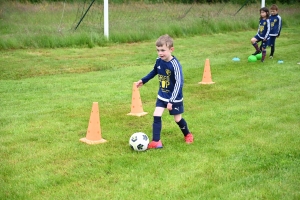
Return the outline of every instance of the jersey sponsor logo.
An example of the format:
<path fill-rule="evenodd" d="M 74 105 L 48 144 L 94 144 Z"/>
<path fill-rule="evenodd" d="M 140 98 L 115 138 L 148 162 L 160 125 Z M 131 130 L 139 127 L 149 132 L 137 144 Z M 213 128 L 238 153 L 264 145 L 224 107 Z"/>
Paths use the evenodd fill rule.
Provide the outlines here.
<path fill-rule="evenodd" d="M 259 33 L 262 34 L 264 30 L 264 26 L 260 26 L 260 30 Z"/>
<path fill-rule="evenodd" d="M 169 69 L 166 69 L 165 71 L 167 75 L 167 76 L 159 74 L 158 77 L 161 87 L 162 92 L 169 92 L 169 90 L 167 89 L 170 84 L 170 80 L 171 72 Z"/>

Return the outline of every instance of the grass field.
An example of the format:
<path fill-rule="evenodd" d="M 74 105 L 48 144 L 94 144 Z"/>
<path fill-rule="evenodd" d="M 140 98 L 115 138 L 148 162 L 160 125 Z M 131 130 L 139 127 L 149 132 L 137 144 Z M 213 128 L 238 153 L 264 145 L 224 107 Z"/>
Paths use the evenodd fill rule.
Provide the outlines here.
<path fill-rule="evenodd" d="M 153 79 L 140 89 L 144 111 L 149 113 L 142 117 L 128 116 L 131 106 L 132 84 L 147 74 L 152 68 L 156 58 L 155 39 L 147 39 L 143 42 L 131 43 L 112 43 L 103 47 L 85 48 L 33 48 L 25 45 L 23 49 L 6 48 L 0 51 L 0 151 L 1 160 L 0 171 L 0 199 L 114 199 L 192 199 L 248 199 L 293 200 L 300 199 L 300 105 L 299 101 L 300 89 L 300 29 L 299 18 L 285 22 L 281 36 L 276 41 L 276 49 L 274 59 L 266 58 L 265 62 L 248 63 L 246 58 L 255 51 L 249 41 L 256 34 L 256 29 L 237 32 L 221 32 L 215 34 L 192 36 L 184 36 L 176 35 L 174 55 L 179 59 L 183 67 L 184 79 L 185 118 L 195 138 L 195 142 L 190 145 L 185 144 L 181 132 L 166 111 L 163 116 L 162 140 L 164 144 L 164 149 L 141 152 L 132 151 L 128 144 L 129 137 L 135 132 L 145 132 L 151 139 L 152 131 L 152 118 L 157 92 L 157 78 Z M 85 137 L 93 102 L 99 102 L 102 137 L 109 142 L 92 146 L 82 143 L 78 139 Z M 210 61 L 212 77 L 215 84 L 209 85 L 198 84 L 202 79 L 204 64 L 207 57 Z M 11 41 L 17 41 L 19 35 L 11 34 Z M 7 35 L 0 35 L 2 44 L 9 44 L 4 39 Z M 240 58 L 240 62 L 231 61 L 236 56 Z M 283 59 L 284 63 L 279 65 L 278 61 Z M 26 38 L 26 32 L 20 36 Z"/>
<path fill-rule="evenodd" d="M 185 77 L 185 117 L 195 137 L 195 143 L 186 145 L 178 127 L 166 112 L 163 117 L 162 140 L 165 148 L 138 153 L 131 150 L 128 145 L 129 136 L 134 132 L 143 131 L 151 137 L 152 116 L 157 90 L 157 80 L 152 80 L 140 89 L 144 110 L 150 114 L 140 118 L 125 115 L 130 112 L 132 83 L 138 80 L 150 71 L 156 57 L 154 41 L 94 48 L 40 49 L 14 50 L 1 51 L 0 112 L 1 136 L 0 199 L 194 199 L 300 199 L 299 141 L 300 95 L 299 57 L 300 42 L 300 27 L 285 30 L 278 39 L 274 60 L 267 59 L 264 63 L 248 63 L 247 58 L 254 50 L 249 41 L 255 32 L 247 31 L 234 34 L 221 34 L 175 39 L 175 54 L 182 63 Z M 99 103 L 102 136 L 109 142 L 92 146 L 79 142 L 80 138 L 85 137 L 93 101 Z M 202 78 L 205 58 L 209 58 L 214 85 L 198 85 Z M 240 57 L 241 62 L 232 62 L 234 56 Z M 283 64 L 276 63 L 279 59 L 284 60 Z"/>

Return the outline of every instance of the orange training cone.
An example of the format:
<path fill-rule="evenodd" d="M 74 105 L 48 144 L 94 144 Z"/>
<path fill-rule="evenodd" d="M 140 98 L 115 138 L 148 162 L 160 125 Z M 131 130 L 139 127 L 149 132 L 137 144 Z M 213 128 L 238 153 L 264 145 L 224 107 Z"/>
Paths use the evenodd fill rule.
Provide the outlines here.
<path fill-rule="evenodd" d="M 135 81 L 133 84 L 132 98 L 131 111 L 131 112 L 126 115 L 140 116 L 138 117 L 143 116 L 147 114 L 148 113 L 143 111 L 142 103 L 139 91 L 139 88 L 137 88 L 136 83 Z"/>
<path fill-rule="evenodd" d="M 209 59 L 206 59 L 205 64 L 204 72 L 203 74 L 203 78 L 201 82 L 198 83 L 200 84 L 214 84 L 214 82 L 212 80 L 210 68 L 210 64 Z"/>
<path fill-rule="evenodd" d="M 87 131 L 86 136 L 85 138 L 81 138 L 80 141 L 89 144 L 97 144 L 106 142 L 106 140 L 102 138 L 101 134 L 100 121 L 99 113 L 98 102 L 93 102 L 92 111 L 91 111 L 89 123 Z"/>

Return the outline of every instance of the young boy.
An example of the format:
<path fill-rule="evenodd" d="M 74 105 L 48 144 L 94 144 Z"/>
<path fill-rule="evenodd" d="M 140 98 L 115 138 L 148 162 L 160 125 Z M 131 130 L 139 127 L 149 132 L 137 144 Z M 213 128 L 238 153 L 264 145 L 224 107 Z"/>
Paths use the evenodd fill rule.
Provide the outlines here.
<path fill-rule="evenodd" d="M 251 55 L 256 55 L 260 53 L 261 53 L 260 48 L 259 48 L 257 43 L 261 41 L 262 41 L 262 57 L 261 62 L 265 62 L 264 61 L 266 54 L 266 48 L 268 43 L 267 42 L 269 38 L 270 26 L 269 16 L 269 12 L 268 8 L 264 7 L 260 9 L 260 21 L 257 34 L 251 39 L 251 42 L 252 44 L 256 50 L 256 52 Z"/>
<path fill-rule="evenodd" d="M 136 83 L 137 87 L 141 87 L 144 83 L 145 84 L 151 79 L 158 75 L 159 85 L 158 95 L 156 102 L 156 107 L 153 116 L 153 124 L 152 141 L 148 144 L 148 149 L 158 148 L 162 148 L 163 146 L 160 138 L 162 126 L 162 121 L 161 117 L 166 107 L 169 111 L 169 114 L 174 116 L 174 119 L 180 128 L 184 136 L 186 143 L 193 143 L 193 136 L 190 132 L 188 128 L 187 123 L 182 117 L 182 113 L 184 112 L 182 88 L 183 88 L 183 78 L 182 67 L 176 57 L 172 56 L 172 52 L 174 51 L 173 43 L 173 39 L 168 35 L 162 35 L 156 42 L 156 47 L 158 55 L 156 62 L 152 71 Z"/>
<path fill-rule="evenodd" d="M 281 18 L 278 13 L 278 6 L 275 4 L 273 4 L 270 8 L 270 13 L 271 15 L 269 19 L 270 21 L 270 32 L 269 34 L 270 38 L 267 45 L 271 47 L 270 58 L 271 59 L 272 59 L 275 51 L 275 42 L 276 38 L 280 36 L 280 34 L 282 26 L 282 22 Z"/>

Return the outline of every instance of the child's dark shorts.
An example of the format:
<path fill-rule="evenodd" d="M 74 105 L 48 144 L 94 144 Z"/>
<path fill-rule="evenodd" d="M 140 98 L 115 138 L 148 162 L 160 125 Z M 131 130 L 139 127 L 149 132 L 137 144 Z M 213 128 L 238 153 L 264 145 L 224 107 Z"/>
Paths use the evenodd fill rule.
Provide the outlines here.
<path fill-rule="evenodd" d="M 177 103 L 173 103 L 172 106 L 172 110 L 170 111 L 169 112 L 170 115 L 176 115 L 181 114 L 185 111 L 184 110 L 183 102 L 179 102 Z M 167 106 L 168 102 L 165 102 L 159 99 L 157 99 L 156 103 L 156 107 L 160 107 L 167 108 Z"/>
<path fill-rule="evenodd" d="M 270 36 L 270 39 L 268 41 L 268 46 L 275 46 L 275 41 L 277 36 Z"/>
<path fill-rule="evenodd" d="M 265 50 L 267 48 L 268 42 L 269 38 L 270 40 L 269 36 L 265 42 L 263 39 L 262 39 L 257 35 L 253 36 L 257 39 L 257 42 L 261 42 L 260 41 L 262 42 L 262 46 Z"/>

